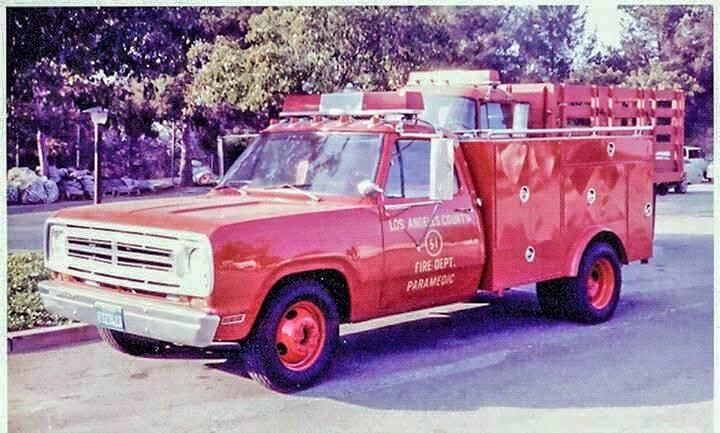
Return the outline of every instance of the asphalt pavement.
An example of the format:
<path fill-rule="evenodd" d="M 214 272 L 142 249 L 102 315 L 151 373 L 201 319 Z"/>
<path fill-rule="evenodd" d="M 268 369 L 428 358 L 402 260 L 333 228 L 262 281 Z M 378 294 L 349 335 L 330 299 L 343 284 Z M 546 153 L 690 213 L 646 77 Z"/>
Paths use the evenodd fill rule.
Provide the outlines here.
<path fill-rule="evenodd" d="M 55 350 L 10 355 L 8 360 L 9 432 L 280 432 L 521 432 L 684 433 L 713 431 L 713 193 L 711 185 L 692 186 L 687 194 L 658 197 L 654 257 L 648 265 L 635 264 L 623 268 L 623 292 L 615 317 L 604 325 L 586 326 L 547 319 L 540 314 L 532 286 L 510 291 L 504 298 L 442 307 L 342 327 L 342 345 L 326 380 L 314 388 L 290 396 L 266 390 L 245 377 L 242 354 L 235 346 L 214 346 L 205 351 L 176 347 L 163 357 L 134 358 L 116 352 L 101 343 L 80 344 Z"/>

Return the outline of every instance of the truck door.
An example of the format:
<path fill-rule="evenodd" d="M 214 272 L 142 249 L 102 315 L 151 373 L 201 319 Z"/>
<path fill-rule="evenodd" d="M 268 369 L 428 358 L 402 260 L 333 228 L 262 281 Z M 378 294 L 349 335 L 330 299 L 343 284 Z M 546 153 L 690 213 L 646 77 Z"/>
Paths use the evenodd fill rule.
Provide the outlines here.
<path fill-rule="evenodd" d="M 393 144 L 389 157 L 389 168 L 384 190 L 384 214 L 382 223 L 384 243 L 384 284 L 381 296 L 381 307 L 390 312 L 398 312 L 416 308 L 466 299 L 475 293 L 480 279 L 484 260 L 484 247 L 481 241 L 480 224 L 467 188 L 456 175 L 456 189 L 452 199 L 445 201 L 430 201 L 429 193 L 430 139 L 399 139 Z"/>

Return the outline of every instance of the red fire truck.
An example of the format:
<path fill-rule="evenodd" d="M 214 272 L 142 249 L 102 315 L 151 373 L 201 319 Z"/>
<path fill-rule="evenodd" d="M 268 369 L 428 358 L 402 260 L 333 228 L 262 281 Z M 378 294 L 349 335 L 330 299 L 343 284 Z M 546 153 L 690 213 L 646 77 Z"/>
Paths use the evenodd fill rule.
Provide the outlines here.
<path fill-rule="evenodd" d="M 671 189 L 678 193 L 687 192 L 687 181 L 684 169 L 684 93 L 680 90 L 664 90 L 607 86 L 573 85 L 556 83 L 516 84 L 501 84 L 496 70 L 441 70 L 411 72 L 406 88 L 421 90 L 425 99 L 425 116 L 436 125 L 453 131 L 464 132 L 481 129 L 545 129 L 543 133 L 533 131 L 533 135 L 554 136 L 575 134 L 574 129 L 580 128 L 580 133 L 584 133 L 587 127 L 652 126 L 655 155 L 654 183 L 658 194 L 664 195 Z M 621 134 L 634 134 L 631 129 Z M 512 117 L 514 124 L 507 123 Z"/>
<path fill-rule="evenodd" d="M 650 126 L 631 125 L 535 127 L 530 89 L 517 99 L 507 90 L 491 84 L 474 89 L 477 110 L 449 133 L 437 129 L 429 112 L 444 107 L 424 104 L 425 89 L 388 92 L 322 94 L 287 97 L 281 119 L 273 121 L 234 163 L 216 189 L 204 196 L 117 203 L 62 209 L 47 221 L 45 255 L 53 278 L 38 284 L 47 310 L 98 326 L 101 337 L 115 349 L 137 355 L 163 347 L 164 342 L 203 347 L 219 342 L 240 342 L 249 375 L 272 390 L 291 391 L 312 385 L 327 370 L 339 339 L 339 325 L 440 305 L 470 300 L 482 292 L 501 294 L 510 287 L 536 282 L 539 305 L 547 316 L 594 324 L 610 319 L 619 303 L 622 264 L 647 260 L 652 256 L 654 140 Z M 495 95 L 503 101 L 495 107 Z"/>

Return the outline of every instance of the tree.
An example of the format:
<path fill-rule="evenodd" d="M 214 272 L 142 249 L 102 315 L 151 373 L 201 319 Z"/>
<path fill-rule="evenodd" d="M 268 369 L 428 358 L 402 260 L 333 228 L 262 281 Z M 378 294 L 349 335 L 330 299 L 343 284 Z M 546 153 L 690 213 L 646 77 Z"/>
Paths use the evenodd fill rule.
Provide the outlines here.
<path fill-rule="evenodd" d="M 600 51 L 589 57 L 587 62 L 576 64 L 570 74 L 568 83 L 602 85 L 600 86 L 614 86 L 623 84 L 626 80 L 629 73 L 632 67 L 619 49 L 615 48 L 610 48 L 605 51 Z"/>
<path fill-rule="evenodd" d="M 573 64 L 580 55 L 585 31 L 585 11 L 576 6 L 541 6 L 537 7 L 515 7 L 510 17 L 510 25 L 512 38 L 515 42 L 512 48 L 513 59 L 519 66 L 518 79 L 528 81 L 562 81 L 569 77 Z"/>
<path fill-rule="evenodd" d="M 411 69 L 445 61 L 450 38 L 444 24 L 444 15 L 432 8 L 400 7 L 300 7 L 296 8 L 268 8 L 249 18 L 249 30 L 243 41 L 219 36 L 213 44 L 199 44 L 194 47 L 193 59 L 201 60 L 188 96 L 188 102 L 207 107 L 229 106 L 244 112 L 261 111 L 271 114 L 276 113 L 284 95 L 301 91 L 309 85 L 316 92 L 336 91 L 351 82 L 356 88 L 368 90 L 400 87 Z"/>
<path fill-rule="evenodd" d="M 701 140 L 710 135 L 713 125 L 713 71 L 713 27 L 712 23 L 713 7 L 708 6 L 620 6 L 627 16 L 623 19 L 624 35 L 622 47 L 633 71 L 627 81 L 628 84 L 658 84 L 681 88 L 687 92 L 685 124 L 686 138 L 693 142 L 697 136 Z M 696 142 L 710 151 L 711 143 L 705 141 Z"/>
<path fill-rule="evenodd" d="M 448 63 L 451 67 L 483 69 L 494 69 L 499 71 L 503 80 L 512 81 L 519 75 L 520 65 L 511 61 L 514 57 L 516 48 L 510 31 L 506 24 L 514 12 L 514 8 L 508 7 L 489 7 L 446 7 L 447 19 L 447 27 L 452 43 L 447 48 L 449 59 Z"/>
<path fill-rule="evenodd" d="M 133 145 L 142 135 L 151 134 L 150 126 L 158 114 L 145 100 L 153 88 L 152 81 L 158 77 L 178 74 L 185 68 L 187 51 L 191 43 L 202 35 L 198 8 L 8 8 L 8 88 L 10 96 L 9 124 L 18 140 L 23 135 L 23 144 L 28 143 L 28 137 L 39 127 L 44 134 L 64 140 L 76 139 L 76 125 L 85 125 L 87 120 L 80 110 L 96 105 L 111 107 L 114 114 L 113 125 L 122 129 L 129 139 L 129 155 L 138 155 Z"/>

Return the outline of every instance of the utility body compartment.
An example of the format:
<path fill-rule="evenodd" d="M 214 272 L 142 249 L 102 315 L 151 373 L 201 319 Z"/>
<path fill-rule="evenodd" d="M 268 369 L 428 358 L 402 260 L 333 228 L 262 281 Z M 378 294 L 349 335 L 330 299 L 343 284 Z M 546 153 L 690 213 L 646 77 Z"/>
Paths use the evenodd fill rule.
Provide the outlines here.
<path fill-rule="evenodd" d="M 653 161 L 652 140 L 650 136 L 602 136 L 581 138 L 575 137 L 540 138 L 464 139 L 460 143 L 476 193 L 482 202 L 481 211 L 485 232 L 487 260 L 480 287 L 485 290 L 498 291 L 518 285 L 556 278 L 576 275 L 579 261 L 584 249 L 595 236 L 617 236 L 622 253 L 621 258 L 624 263 L 651 258 L 654 220 L 652 179 Z"/>

